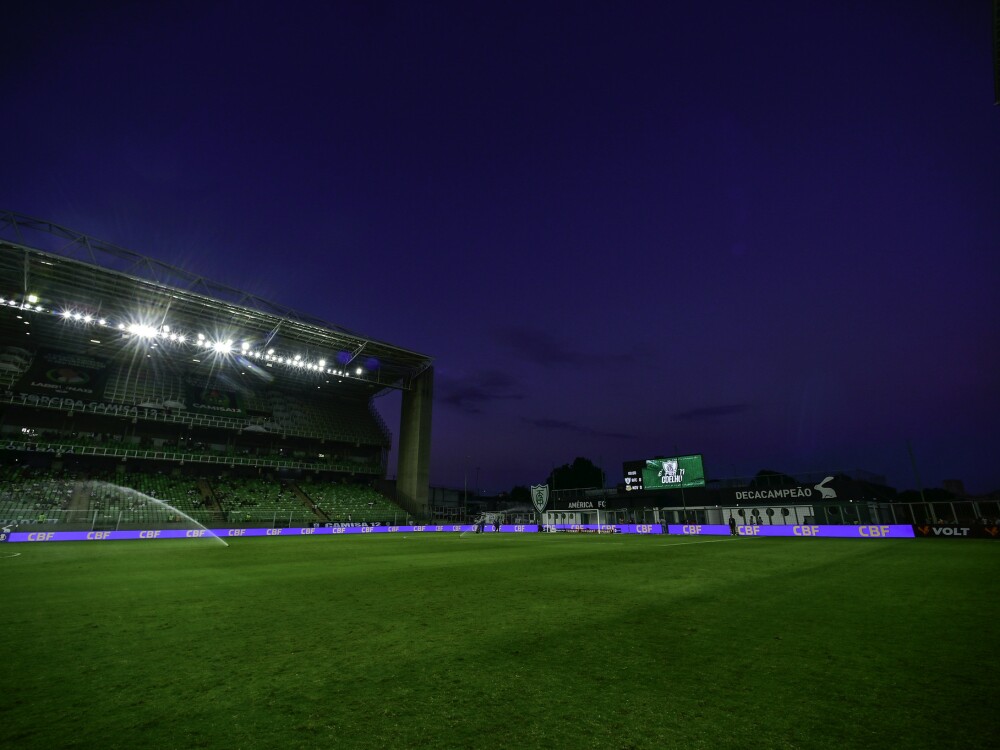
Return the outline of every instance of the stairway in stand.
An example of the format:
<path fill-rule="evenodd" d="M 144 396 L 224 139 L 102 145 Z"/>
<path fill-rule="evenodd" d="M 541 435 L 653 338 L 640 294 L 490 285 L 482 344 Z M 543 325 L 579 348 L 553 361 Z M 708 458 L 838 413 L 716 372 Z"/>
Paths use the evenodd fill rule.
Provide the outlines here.
<path fill-rule="evenodd" d="M 199 492 L 201 496 L 206 509 L 212 513 L 213 520 L 220 522 L 226 522 L 226 516 L 220 505 L 218 500 L 208 480 L 204 478 L 199 478 L 197 483 Z"/>
<path fill-rule="evenodd" d="M 331 520 L 329 516 L 313 502 L 313 501 L 295 482 L 290 482 L 287 486 L 295 493 L 296 497 L 320 519 L 325 522 L 330 522 Z"/>

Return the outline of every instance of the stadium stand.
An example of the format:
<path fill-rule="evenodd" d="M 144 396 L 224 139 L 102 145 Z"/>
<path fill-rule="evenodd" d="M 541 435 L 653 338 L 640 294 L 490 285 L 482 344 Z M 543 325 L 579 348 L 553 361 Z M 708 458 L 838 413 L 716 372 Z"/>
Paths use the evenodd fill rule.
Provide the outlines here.
<path fill-rule="evenodd" d="M 413 391 L 414 381 L 431 368 L 429 358 L 358 334 L 65 228 L 8 212 L 0 212 L 0 463 L 0 516 L 10 522 L 107 526 L 175 524 L 179 513 L 210 523 L 285 525 L 330 522 L 333 517 L 300 488 L 338 487 L 320 497 L 334 515 L 400 518 L 405 512 L 370 488 L 372 479 L 384 479 L 392 435 L 373 405 L 373 398 L 391 390 Z M 39 241 L 35 248 L 23 244 L 29 234 Z M 415 477 L 418 466 L 406 468 Z"/>
<path fill-rule="evenodd" d="M 37 471 L 27 467 L 14 466 L 0 468 L 0 523 L 57 523 L 62 517 L 61 511 L 66 510 L 71 503 L 77 482 L 75 475 L 70 473 Z"/>
<path fill-rule="evenodd" d="M 321 484 L 305 484 L 300 486 L 303 492 L 334 522 L 355 522 L 402 523 L 406 517 L 405 513 L 370 486 L 347 483 L 339 484 L 333 482 Z"/>
<path fill-rule="evenodd" d="M 290 525 L 316 523 L 320 520 L 313 511 L 304 505 L 294 491 L 284 483 L 253 478 L 227 478 L 213 483 L 213 491 L 230 522 L 239 523 L 247 522 L 272 526 L 279 525 Z"/>

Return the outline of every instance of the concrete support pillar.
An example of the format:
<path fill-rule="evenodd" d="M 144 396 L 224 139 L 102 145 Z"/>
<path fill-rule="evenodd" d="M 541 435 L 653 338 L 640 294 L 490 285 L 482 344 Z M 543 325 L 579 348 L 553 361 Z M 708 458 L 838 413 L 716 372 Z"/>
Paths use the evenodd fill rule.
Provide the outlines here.
<path fill-rule="evenodd" d="M 411 389 L 403 392 L 399 437 L 397 479 L 397 501 L 409 514 L 424 517 L 428 515 L 429 474 L 432 406 L 433 400 L 433 368 L 429 368 L 413 381 Z"/>

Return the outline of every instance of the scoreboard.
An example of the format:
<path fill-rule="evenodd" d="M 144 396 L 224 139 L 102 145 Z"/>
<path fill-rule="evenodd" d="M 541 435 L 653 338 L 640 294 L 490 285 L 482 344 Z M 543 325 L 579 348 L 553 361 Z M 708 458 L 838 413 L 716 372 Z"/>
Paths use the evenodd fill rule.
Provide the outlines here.
<path fill-rule="evenodd" d="M 658 458 L 624 462 L 623 466 L 625 487 L 626 491 L 675 489 L 705 487 L 705 479 L 702 455 L 696 454 L 667 458 Z"/>

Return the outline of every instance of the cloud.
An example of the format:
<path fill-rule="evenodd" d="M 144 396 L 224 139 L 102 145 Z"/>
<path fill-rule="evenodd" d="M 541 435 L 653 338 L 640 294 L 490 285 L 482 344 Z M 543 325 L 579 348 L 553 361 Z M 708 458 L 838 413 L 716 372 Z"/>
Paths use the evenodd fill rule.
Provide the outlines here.
<path fill-rule="evenodd" d="M 729 404 L 725 405 L 721 405 L 697 408 L 672 414 L 673 418 L 679 420 L 690 420 L 709 417 L 727 416 L 743 412 L 749 409 L 749 404 Z"/>
<path fill-rule="evenodd" d="M 592 354 L 574 350 L 566 346 L 549 333 L 527 326 L 514 326 L 498 330 L 494 335 L 497 341 L 513 350 L 515 356 L 532 363 L 547 366 L 575 366 L 596 363 L 600 358 Z"/>
<path fill-rule="evenodd" d="M 481 413 L 485 405 L 496 401 L 524 399 L 524 395 L 513 378 L 505 373 L 490 371 L 482 371 L 458 378 L 439 375 L 437 384 L 438 392 L 437 401 L 467 413 Z"/>
<path fill-rule="evenodd" d="M 612 438 L 621 439 L 631 439 L 636 436 L 615 432 L 598 430 L 571 422 L 560 420 L 540 418 L 524 418 L 523 421 L 528 424 L 544 429 L 565 431 L 583 435 Z"/>
<path fill-rule="evenodd" d="M 595 367 L 606 366 L 609 361 L 614 361 L 617 365 L 648 366 L 653 360 L 655 353 L 650 346 L 641 342 L 608 354 L 595 351 L 581 351 L 567 345 L 546 331 L 528 326 L 511 326 L 494 331 L 493 337 L 496 341 L 510 349 L 515 357 L 523 361 L 548 367 L 556 366 L 577 367 L 591 366 Z"/>

